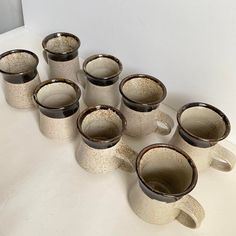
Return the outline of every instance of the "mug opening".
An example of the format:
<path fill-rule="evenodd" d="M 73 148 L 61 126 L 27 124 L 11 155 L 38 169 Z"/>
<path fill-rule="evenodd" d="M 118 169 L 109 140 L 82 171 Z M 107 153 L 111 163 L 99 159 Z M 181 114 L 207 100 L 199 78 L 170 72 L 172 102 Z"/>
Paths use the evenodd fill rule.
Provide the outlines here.
<path fill-rule="evenodd" d="M 123 115 L 117 110 L 109 106 L 105 106 L 103 105 L 101 106 L 94 107 L 86 110 L 79 116 L 78 121 L 78 127 L 81 134 L 88 139 L 96 142 L 97 141 L 108 141 L 116 139 L 121 136 L 124 128 L 125 123 Z"/>
<path fill-rule="evenodd" d="M 1 55 L 0 58 L 0 71 L 7 74 L 20 74 L 30 72 L 35 70 L 38 64 L 38 60 L 37 56 L 33 53 L 29 51 L 23 50 L 12 50 Z"/>
<path fill-rule="evenodd" d="M 193 161 L 179 150 L 172 146 L 163 144 L 156 145 L 152 145 L 144 149 L 139 156 L 137 160 L 137 172 L 140 179 L 143 183 L 148 188 L 155 193 L 163 195 L 176 196 L 182 196 L 186 194 L 192 190 L 196 184 L 197 178 L 197 173 L 195 165 L 194 166 Z"/>
<path fill-rule="evenodd" d="M 86 59 L 84 63 L 83 68 L 86 73 L 92 77 L 100 79 L 106 79 L 113 78 L 119 75 L 122 69 L 122 66 L 120 61 L 116 58 L 110 55 L 100 54 L 102 55 L 95 55 L 90 57 Z"/>
<path fill-rule="evenodd" d="M 221 140 L 227 136 L 229 132 L 229 122 L 225 115 L 220 111 L 212 106 L 205 104 L 197 104 L 193 105 L 189 105 L 188 107 L 182 109 L 179 114 L 178 121 L 181 128 L 186 132 L 192 136 L 199 139 L 203 140 L 216 141 Z"/>
<path fill-rule="evenodd" d="M 61 109 L 69 106 L 77 102 L 80 96 L 78 93 L 77 86 L 71 82 L 67 82 L 64 80 L 51 80 L 42 83 L 35 94 L 36 101 L 40 106 L 51 109 Z"/>
<path fill-rule="evenodd" d="M 56 54 L 65 54 L 73 52 L 79 48 L 80 44 L 80 43 L 79 39 L 75 36 L 71 34 L 67 33 L 56 33 L 46 37 L 43 42 L 43 46 L 45 50 L 51 53 Z"/>

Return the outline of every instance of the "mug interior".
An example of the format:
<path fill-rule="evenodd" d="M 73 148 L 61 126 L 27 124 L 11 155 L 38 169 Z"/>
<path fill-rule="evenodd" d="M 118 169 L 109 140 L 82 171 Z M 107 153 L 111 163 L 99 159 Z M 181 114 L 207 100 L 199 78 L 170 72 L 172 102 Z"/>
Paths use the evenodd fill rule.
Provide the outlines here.
<path fill-rule="evenodd" d="M 98 57 L 88 62 L 85 68 L 86 72 L 92 76 L 98 78 L 108 78 L 116 75 L 119 74 L 120 70 L 120 67 L 118 63 L 114 60 L 110 58 L 106 57 Z"/>
<path fill-rule="evenodd" d="M 147 186 L 151 188 L 152 190 L 166 194 L 180 194 L 187 190 L 191 186 L 194 175 L 193 168 L 188 161 L 184 155 L 176 151 L 176 150 L 165 147 L 154 148 L 150 149 L 146 152 L 145 152 L 140 161 L 138 168 L 138 172 L 141 177 Z"/>
<path fill-rule="evenodd" d="M 82 122 L 81 127 L 82 132 L 90 139 L 103 140 L 103 141 L 108 140 L 115 138 L 121 134 L 123 130 L 123 124 L 122 120 L 117 113 L 113 111 L 110 109 L 98 109 L 100 110 L 95 110 L 92 112 L 86 115 Z"/>
<path fill-rule="evenodd" d="M 163 88 L 155 81 L 147 77 L 133 77 L 125 82 L 122 88 L 123 94 L 129 99 L 137 103 L 145 104 L 152 103 L 156 102 L 161 100 L 164 94 Z"/>
<path fill-rule="evenodd" d="M 225 123 L 222 117 L 218 113 L 213 110 L 209 108 L 200 106 L 195 106 L 197 107 L 191 107 L 183 111 L 180 118 L 180 124 L 186 131 L 195 136 L 204 139 L 219 139 L 224 136 L 225 133 L 227 128 Z"/>
<path fill-rule="evenodd" d="M 59 35 L 59 36 L 49 39 L 46 44 L 46 49 L 51 52 L 54 53 L 60 53 L 60 54 L 72 52 L 75 50 L 77 50 L 80 44 L 74 37 L 69 36 Z"/>
<path fill-rule="evenodd" d="M 76 100 L 77 98 L 77 94 L 74 88 L 70 84 L 63 82 L 57 82 L 55 83 L 50 83 L 45 85 L 41 87 L 37 93 L 37 99 L 40 104 L 46 107 L 51 108 L 58 108 L 65 107 L 65 106 L 73 104 Z"/>
<path fill-rule="evenodd" d="M 25 52 L 11 52 L 0 59 L 0 70 L 10 74 L 12 73 L 14 74 L 28 72 L 33 70 L 37 67 L 38 61 L 32 54 Z"/>

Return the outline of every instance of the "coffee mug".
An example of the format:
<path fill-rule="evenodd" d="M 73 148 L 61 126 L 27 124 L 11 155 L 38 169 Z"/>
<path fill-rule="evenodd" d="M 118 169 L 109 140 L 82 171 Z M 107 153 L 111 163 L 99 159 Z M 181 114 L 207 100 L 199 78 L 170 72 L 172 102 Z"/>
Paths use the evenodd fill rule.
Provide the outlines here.
<path fill-rule="evenodd" d="M 44 50 L 44 55 L 45 59 L 49 66 L 50 74 L 50 78 L 62 78 L 72 80 L 74 83 L 79 81 L 82 86 L 84 85 L 84 82 L 80 76 L 79 77 L 80 66 L 78 54 L 78 50 L 80 46 L 80 41 L 78 37 L 72 34 L 63 32 L 58 32 L 49 35 L 45 37 L 42 43 Z"/>
<path fill-rule="evenodd" d="M 153 132 L 160 134 L 165 135 L 169 134 L 174 125 L 172 118 L 167 114 L 158 109 L 159 104 L 163 101 L 167 94 L 166 89 L 163 83 L 154 77 L 149 75 L 143 74 L 135 74 L 129 76 L 122 80 L 119 87 L 122 98 L 121 106 L 120 110 L 124 115 L 127 121 L 127 127 L 124 133 L 130 136 L 142 136 L 147 135 Z"/>
<path fill-rule="evenodd" d="M 177 114 L 178 127 L 177 128 L 174 135 L 170 141 L 170 143 L 180 148 L 186 152 L 192 158 L 195 163 L 197 167 L 198 171 L 202 171 L 212 167 L 218 170 L 225 171 L 230 171 L 234 166 L 236 158 L 234 154 L 219 144 L 218 142 L 226 138 L 230 132 L 230 123 L 228 119 L 224 113 L 215 107 L 211 105 L 205 103 L 199 102 L 195 102 L 187 104 L 180 108 Z"/>
<path fill-rule="evenodd" d="M 126 122 L 124 117 L 120 111 L 113 107 L 105 105 L 100 105 L 98 106 L 89 108 L 83 111 L 78 117 L 77 126 L 82 138 L 76 152 L 76 158 L 80 166 L 86 170 L 92 173 L 105 173 L 116 169 L 120 167 L 124 170 L 129 171 L 133 171 L 134 163 L 136 156 L 136 152 L 129 147 L 122 139 L 122 135 L 126 125 Z"/>
<path fill-rule="evenodd" d="M 111 55 L 103 54 L 98 54 L 90 57 L 85 60 L 83 64 L 83 71 L 86 82 L 85 85 L 85 90 L 83 98 L 85 103 L 88 107 L 93 106 L 104 104 L 102 105 L 108 105 L 116 107 L 120 104 L 119 85 L 119 75 L 122 70 L 122 65 L 119 59 Z"/>
<path fill-rule="evenodd" d="M 199 227 L 205 215 L 204 210 L 197 200 L 187 194 L 193 190 L 197 182 L 198 174 L 194 163 L 188 155 L 176 147 L 166 144 L 153 144 L 143 149 L 138 155 L 136 162 L 136 171 L 138 178 L 138 182 L 131 189 L 128 197 L 131 208 L 141 219 L 149 223 L 156 224 L 166 224 L 176 219 L 182 224 L 193 229 Z"/>
<path fill-rule="evenodd" d="M 38 106 L 39 110 L 39 127 L 42 133 L 47 137 L 53 139 L 64 141 L 68 141 L 72 139 L 77 135 L 76 122 L 79 112 L 79 101 L 81 93 L 80 88 L 76 84 L 69 80 L 61 79 L 54 79 L 50 80 L 47 80 L 38 85 L 34 93 L 34 98 L 35 102 Z"/>
<path fill-rule="evenodd" d="M 11 106 L 17 108 L 21 108 L 25 109 L 34 107 L 34 103 L 32 97 L 35 87 L 40 83 L 40 79 L 37 70 L 37 66 L 39 61 L 37 56 L 32 52 L 27 50 L 21 49 L 13 49 L 15 50 L 8 51 L 0 55 L 0 71 L 3 76 L 3 86 L 6 102 Z"/>

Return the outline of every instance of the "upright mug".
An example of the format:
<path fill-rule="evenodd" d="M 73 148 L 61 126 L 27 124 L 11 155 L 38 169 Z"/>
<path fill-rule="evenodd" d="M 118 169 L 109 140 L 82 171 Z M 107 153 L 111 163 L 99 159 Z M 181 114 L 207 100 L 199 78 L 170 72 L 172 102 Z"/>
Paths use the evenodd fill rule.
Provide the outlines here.
<path fill-rule="evenodd" d="M 98 54 L 90 57 L 85 60 L 83 64 L 83 69 L 84 75 L 86 79 L 84 96 L 83 98 L 85 103 L 88 107 L 93 106 L 104 104 L 105 105 L 109 105 L 114 107 L 118 106 L 120 102 L 119 87 L 119 75 L 122 70 L 122 65 L 119 59 L 111 55 L 103 54 Z"/>
<path fill-rule="evenodd" d="M 21 49 L 15 49 L 6 52 L 0 55 L 0 71 L 3 76 L 3 87 L 5 95 L 5 99 L 10 106 L 17 108 L 21 108 L 25 109 L 34 107 L 34 103 L 32 97 L 35 87 L 40 83 L 40 79 L 38 74 L 37 67 L 39 61 L 37 56 L 32 52 L 27 50 Z"/>
<path fill-rule="evenodd" d="M 58 32 L 49 35 L 45 37 L 42 43 L 44 50 L 44 55 L 45 59 L 49 66 L 50 74 L 49 78 L 62 78 L 72 80 L 74 83 L 79 81 L 82 86 L 84 86 L 84 82 L 79 75 L 80 70 L 80 66 L 78 54 L 78 50 L 80 46 L 80 41 L 78 37 L 72 34 L 63 32 Z"/>
<path fill-rule="evenodd" d="M 69 80 L 61 79 L 54 79 L 50 80 L 47 80 L 38 85 L 34 93 L 34 98 L 35 102 L 38 106 L 39 110 L 39 126 L 40 130 L 46 137 L 62 141 L 69 141 L 73 139 L 77 134 L 76 122 L 79 112 L 79 101 L 81 92 L 78 85 Z"/>
<path fill-rule="evenodd" d="M 222 146 L 218 142 L 226 138 L 230 132 L 230 123 L 226 115 L 221 111 L 215 107 L 211 105 L 205 103 L 199 102 L 193 102 L 185 105 L 178 110 L 177 116 L 178 126 L 170 142 L 172 144 L 179 147 L 187 153 L 188 153 L 195 163 L 199 172 L 211 167 L 221 171 L 230 171 L 234 166 L 236 158 L 234 154 Z"/>
<path fill-rule="evenodd" d="M 124 117 L 120 111 L 113 107 L 105 105 L 100 105 L 95 107 L 91 107 L 85 110 L 79 115 L 77 123 L 78 129 L 80 133 L 82 138 L 77 149 L 76 154 L 76 158 L 80 166 L 86 170 L 92 173 L 105 173 L 116 169 L 120 167 L 124 170 L 129 171 L 133 171 L 134 163 L 136 156 L 136 152 L 126 144 L 122 139 L 122 135 L 126 125 L 126 121 Z"/>
<path fill-rule="evenodd" d="M 138 155 L 136 162 L 136 171 L 138 178 L 138 182 L 130 189 L 128 199 L 132 209 L 140 218 L 149 223 L 156 224 L 166 224 L 176 219 L 182 224 L 193 229 L 199 227 L 205 215 L 204 210 L 200 204 L 191 196 L 187 194 L 193 190 L 197 182 L 198 174 L 194 163 L 188 155 L 176 147 L 166 144 L 153 144 L 143 149 Z"/>
<path fill-rule="evenodd" d="M 163 112 L 158 108 L 160 104 L 165 98 L 167 93 L 164 84 L 159 80 L 152 76 L 144 74 L 135 74 L 127 77 L 122 80 L 119 87 L 122 98 L 121 106 L 120 110 L 124 115 L 127 121 L 127 127 L 124 133 L 130 136 L 143 136 L 155 132 L 159 134 L 166 135 L 170 133 L 174 123 L 171 117 L 167 114 Z"/>

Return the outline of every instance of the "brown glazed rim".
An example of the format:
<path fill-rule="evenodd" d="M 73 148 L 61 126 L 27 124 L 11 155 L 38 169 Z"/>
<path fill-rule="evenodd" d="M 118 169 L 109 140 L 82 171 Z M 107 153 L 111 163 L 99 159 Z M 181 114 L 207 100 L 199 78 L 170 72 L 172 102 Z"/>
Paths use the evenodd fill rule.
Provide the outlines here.
<path fill-rule="evenodd" d="M 136 161 L 136 172 L 138 176 L 138 177 L 144 186 L 155 194 L 160 195 L 161 195 L 164 197 L 175 197 L 179 198 L 187 194 L 193 190 L 197 183 L 198 177 L 198 172 L 196 167 L 193 161 L 189 156 L 189 155 L 182 150 L 172 145 L 167 144 L 163 143 L 159 143 L 157 144 L 153 144 L 148 146 L 141 150 L 141 151 L 138 155 Z M 140 162 L 143 157 L 145 153 L 154 148 L 166 148 L 171 149 L 179 153 L 186 158 L 193 171 L 192 180 L 190 184 L 184 191 L 180 193 L 170 194 L 161 192 L 156 190 L 147 184 L 143 177 L 142 176 L 139 169 Z"/>
<path fill-rule="evenodd" d="M 97 54 L 93 55 L 87 58 L 83 63 L 83 70 L 87 76 L 89 76 L 95 79 L 100 79 L 104 80 L 111 79 L 118 76 L 121 72 L 123 68 L 121 61 L 117 58 L 111 55 L 107 54 Z M 119 68 L 118 72 L 110 76 L 104 77 L 97 77 L 89 73 L 86 68 L 88 64 L 89 63 L 95 60 L 100 58 L 106 58 L 110 59 L 114 61 L 118 64 Z"/>
<path fill-rule="evenodd" d="M 6 56 L 17 53 L 25 53 L 29 54 L 35 58 L 36 59 L 36 63 L 34 67 L 34 68 L 31 69 L 26 71 L 19 72 L 13 73 L 15 72 L 8 72 L 1 69 L 0 68 L 0 72 L 5 73 L 3 74 L 14 75 L 23 75 L 29 73 L 37 68 L 39 61 L 38 57 L 37 56 L 37 55 L 30 51 L 23 49 L 12 49 L 14 50 L 10 50 L 5 52 L 0 55 L 0 60 L 4 58 Z"/>
<path fill-rule="evenodd" d="M 177 121 L 180 128 L 190 136 L 198 140 L 208 142 L 216 142 L 220 141 L 224 139 L 229 135 L 231 128 L 230 122 L 229 121 L 227 117 L 222 111 L 215 107 L 209 104 L 202 102 L 192 102 L 194 103 L 189 103 L 183 106 L 178 110 L 177 115 Z M 202 138 L 193 134 L 183 127 L 181 121 L 181 117 L 184 111 L 193 107 L 203 107 L 211 110 L 215 112 L 222 118 L 225 123 L 226 128 L 225 132 L 220 138 L 216 138 L 208 139 Z"/>
<path fill-rule="evenodd" d="M 126 120 L 123 114 L 117 109 L 111 106 L 107 105 L 97 105 L 99 106 L 90 107 L 86 109 L 82 112 L 80 113 L 78 118 L 77 121 L 77 127 L 81 135 L 87 139 L 93 142 L 105 143 L 109 143 L 118 139 L 121 137 L 123 132 L 126 127 Z M 120 118 L 122 122 L 122 129 L 118 135 L 112 138 L 106 140 L 102 140 L 94 138 L 92 138 L 84 133 L 82 129 L 82 124 L 85 117 L 95 111 L 100 110 L 109 110 L 109 109 L 116 113 Z"/>
<path fill-rule="evenodd" d="M 79 86 L 73 82 L 69 80 L 60 78 L 56 78 L 54 79 L 50 79 L 40 83 L 36 88 L 34 91 L 33 96 L 34 99 L 37 104 L 42 107 L 46 109 L 64 110 L 65 109 L 77 103 L 81 95 L 81 92 Z M 39 102 L 37 95 L 40 89 L 50 84 L 54 84 L 55 83 L 65 83 L 71 86 L 75 90 L 76 94 L 76 98 L 73 102 L 62 107 L 54 107 L 46 106 Z"/>
<path fill-rule="evenodd" d="M 69 54 L 73 52 L 78 50 L 81 44 L 80 39 L 76 36 L 70 33 L 64 32 L 58 32 L 50 34 L 44 38 L 42 42 L 42 47 L 43 45 L 44 50 L 52 54 L 57 55 L 64 55 Z M 62 36 L 71 37 L 75 39 L 78 43 L 77 48 L 76 46 L 73 50 L 61 53 L 55 52 L 52 51 L 47 48 L 47 45 L 48 41 L 54 38 L 57 38 Z"/>
<path fill-rule="evenodd" d="M 156 105 L 162 102 L 165 98 L 167 94 L 167 91 L 165 86 L 161 81 L 154 77 L 150 75 L 146 74 L 133 74 L 126 77 L 120 82 L 119 89 L 122 96 L 127 100 L 135 104 L 144 105 Z M 146 103 L 138 102 L 133 100 L 126 96 L 124 92 L 123 91 L 123 87 L 127 81 L 134 79 L 136 79 L 137 78 L 146 78 L 152 80 L 156 83 L 162 88 L 163 94 L 159 100 L 154 102 Z"/>

